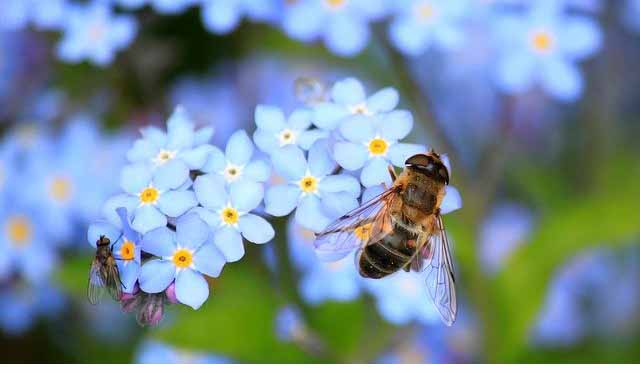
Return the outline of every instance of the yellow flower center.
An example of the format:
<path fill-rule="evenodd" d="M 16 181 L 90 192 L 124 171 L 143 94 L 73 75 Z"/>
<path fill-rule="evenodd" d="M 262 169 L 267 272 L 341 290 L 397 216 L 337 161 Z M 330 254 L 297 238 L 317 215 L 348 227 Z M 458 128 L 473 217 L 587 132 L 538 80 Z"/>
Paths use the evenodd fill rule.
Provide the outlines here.
<path fill-rule="evenodd" d="M 346 4 L 347 0 L 325 0 L 326 5 L 331 9 L 334 10 L 340 9 L 341 8 Z"/>
<path fill-rule="evenodd" d="M 31 241 L 32 237 L 32 227 L 30 221 L 26 218 L 22 216 L 14 216 L 9 218 L 7 222 L 5 227 L 7 236 L 13 245 L 14 247 L 21 248 L 27 245 Z"/>
<path fill-rule="evenodd" d="M 143 190 L 140 194 L 140 201 L 144 204 L 152 204 L 156 202 L 160 194 L 158 190 L 153 187 L 147 187 L 147 188 Z"/>
<path fill-rule="evenodd" d="M 350 110 L 352 114 L 369 115 L 372 115 L 371 111 L 367 107 L 366 103 L 361 103 L 352 106 L 351 105 Z"/>
<path fill-rule="evenodd" d="M 134 243 L 130 241 L 126 240 L 123 244 L 120 249 L 120 257 L 124 260 L 133 260 L 134 258 L 135 246 L 136 248 L 135 243 Z"/>
<path fill-rule="evenodd" d="M 60 203 L 65 203 L 69 201 L 71 197 L 72 193 L 72 184 L 68 178 L 64 177 L 55 177 L 51 182 L 49 188 L 49 193 L 51 198 Z"/>
<path fill-rule="evenodd" d="M 193 256 L 190 250 L 182 248 L 179 248 L 173 255 L 172 260 L 177 268 L 184 268 L 188 267 L 192 264 L 193 260 Z"/>
<path fill-rule="evenodd" d="M 301 189 L 305 192 L 308 193 L 313 193 L 317 191 L 317 180 L 315 177 L 311 176 L 306 176 L 301 180 L 299 184 Z"/>
<path fill-rule="evenodd" d="M 175 151 L 161 150 L 157 155 L 155 161 L 159 164 L 163 164 L 172 159 L 175 157 L 176 153 Z"/>
<path fill-rule="evenodd" d="M 238 212 L 235 208 L 231 207 L 225 207 L 221 212 L 221 218 L 224 223 L 229 225 L 233 225 L 237 223 L 239 219 L 239 214 Z"/>
<path fill-rule="evenodd" d="M 534 50 L 542 53 L 550 51 L 553 48 L 554 42 L 553 36 L 548 32 L 543 30 L 544 31 L 538 31 L 533 34 L 531 38 L 531 43 Z"/>
<path fill-rule="evenodd" d="M 296 140 L 296 137 L 293 131 L 289 129 L 284 129 L 279 135 L 279 140 L 280 146 L 283 146 L 289 144 L 294 144 Z"/>
<path fill-rule="evenodd" d="M 414 10 L 415 14 L 418 19 L 419 20 L 424 22 L 433 19 L 436 14 L 436 11 L 431 3 L 427 2 L 423 2 L 416 5 Z"/>
<path fill-rule="evenodd" d="M 366 241 L 369 239 L 371 232 L 371 223 L 368 223 L 357 227 L 354 231 L 354 235 L 359 239 L 362 241 Z"/>
<path fill-rule="evenodd" d="M 368 145 L 369 150 L 371 155 L 377 156 L 386 154 L 388 148 L 388 144 L 385 140 L 380 138 L 376 138 L 376 139 L 371 140 Z"/>

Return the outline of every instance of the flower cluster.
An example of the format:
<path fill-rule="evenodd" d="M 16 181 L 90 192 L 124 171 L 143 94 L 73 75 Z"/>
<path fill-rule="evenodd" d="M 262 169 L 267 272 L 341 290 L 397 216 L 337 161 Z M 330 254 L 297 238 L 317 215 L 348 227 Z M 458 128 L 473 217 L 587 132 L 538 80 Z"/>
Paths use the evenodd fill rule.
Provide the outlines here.
<path fill-rule="evenodd" d="M 289 226 L 292 257 L 298 270 L 306 273 L 300 284 L 302 297 L 315 304 L 328 299 L 353 300 L 365 285 L 356 273 L 352 259 L 347 258 L 335 263 L 320 264 L 311 249 L 314 233 L 320 232 L 336 219 L 383 190 L 383 185 L 391 186 L 387 166 L 403 167 L 407 157 L 426 150 L 425 146 L 400 142 L 412 130 L 413 120 L 410 112 L 396 109 L 399 99 L 396 89 L 385 88 L 368 97 L 358 79 L 348 78 L 335 83 L 326 99 L 313 101 L 286 113 L 280 107 L 265 105 L 256 106 L 253 140 L 241 129 L 231 135 L 223 151 L 209 143 L 213 134 L 211 126 L 197 129 L 182 107 L 177 107 L 167 122 L 167 132 L 150 126 L 141 130 L 142 136 L 126 154 L 130 164 L 122 168 L 120 184 L 123 192 L 108 199 L 103 208 L 104 221 L 90 226 L 88 237 L 93 246 L 101 234 L 114 241 L 114 251 L 121 275 L 124 294 L 121 300 L 124 310 L 134 309 L 135 299 L 156 294 L 162 299 L 199 308 L 210 295 L 206 277 L 218 277 L 225 264 L 239 260 L 245 255 L 244 240 L 257 244 L 265 244 L 273 238 L 275 233 L 269 222 L 260 215 L 283 216 L 293 214 Z M 447 212 L 460 207 L 460 196 L 454 187 L 448 187 L 442 211 Z M 156 323 L 161 319 L 163 301 L 158 300 L 159 311 L 143 319 Z M 400 322 L 409 322 L 410 315 Z"/>
<path fill-rule="evenodd" d="M 160 14 L 176 14 L 198 5 L 204 26 L 211 33 L 226 34 L 235 29 L 243 18 L 281 28 L 289 37 L 304 42 L 323 40 L 329 50 L 340 56 L 351 57 L 363 51 L 371 39 L 371 22 L 388 19 L 388 38 L 395 48 L 408 57 L 415 57 L 434 49 L 447 53 L 475 47 L 469 35 L 481 33 L 486 36 L 492 58 L 487 67 L 493 70 L 497 87 L 507 93 L 517 94 L 538 86 L 555 98 L 570 101 L 580 97 L 584 84 L 578 63 L 591 56 L 601 48 L 602 38 L 598 24 L 593 17 L 599 7 L 585 5 L 580 1 L 563 0 L 559 1 L 503 0 L 476 2 L 465 0 L 404 0 L 391 3 L 383 0 L 314 0 L 288 1 L 266 0 L 94 0 L 81 4 L 66 0 L 47 1 L 46 7 L 33 0 L 11 0 L 2 5 L 0 29 L 17 30 L 33 24 L 36 28 L 58 30 L 63 34 L 56 52 L 60 58 L 70 62 L 88 60 L 98 65 L 106 65 L 112 62 L 116 53 L 132 43 L 138 31 L 138 23 L 132 11 L 147 5 Z M 622 21 L 637 30 L 637 1 L 629 0 Z"/>

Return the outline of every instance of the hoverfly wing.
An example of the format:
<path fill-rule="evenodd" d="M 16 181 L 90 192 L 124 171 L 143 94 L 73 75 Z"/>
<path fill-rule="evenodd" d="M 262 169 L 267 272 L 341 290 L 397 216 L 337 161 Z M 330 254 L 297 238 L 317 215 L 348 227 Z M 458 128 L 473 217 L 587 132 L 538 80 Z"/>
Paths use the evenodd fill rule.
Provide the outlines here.
<path fill-rule="evenodd" d="M 437 214 L 436 218 L 437 228 L 435 232 L 431 235 L 422 249 L 418 252 L 416 257 L 412 263 L 411 268 L 418 271 L 426 271 L 426 284 L 430 295 L 436 308 L 440 314 L 442 320 L 447 326 L 451 326 L 455 321 L 457 313 L 457 301 L 455 287 L 454 267 L 450 252 L 450 247 L 448 239 L 441 215 Z"/>
<path fill-rule="evenodd" d="M 87 289 L 87 297 L 90 303 L 96 306 L 100 301 L 103 295 L 105 289 L 105 285 L 102 278 L 101 273 L 101 266 L 97 259 L 94 259 L 91 265 Z"/>
<path fill-rule="evenodd" d="M 354 250 L 364 247 L 368 244 L 380 240 L 391 227 L 390 217 L 388 213 L 388 207 L 395 195 L 396 188 L 390 188 L 338 219 L 317 235 L 314 245 L 318 258 L 323 261 L 336 261 L 343 258 Z"/>
<path fill-rule="evenodd" d="M 122 283 L 119 275 L 119 271 L 114 258 L 113 263 L 109 265 L 105 268 L 106 286 L 107 290 L 110 295 L 115 301 L 119 301 L 121 299 L 122 291 Z"/>

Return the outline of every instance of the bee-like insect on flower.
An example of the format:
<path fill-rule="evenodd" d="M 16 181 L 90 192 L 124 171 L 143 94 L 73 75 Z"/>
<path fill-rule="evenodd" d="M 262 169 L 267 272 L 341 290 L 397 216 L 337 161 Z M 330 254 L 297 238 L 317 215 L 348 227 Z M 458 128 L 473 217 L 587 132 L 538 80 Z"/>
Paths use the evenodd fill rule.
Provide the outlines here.
<path fill-rule="evenodd" d="M 113 254 L 113 247 L 109 239 L 105 236 L 100 236 L 96 244 L 97 249 L 95 257 L 92 262 L 90 270 L 87 292 L 87 296 L 90 303 L 94 305 L 98 304 L 106 290 L 114 300 L 119 301 L 122 294 L 122 284 L 120 278 L 116 260 Z"/>
<path fill-rule="evenodd" d="M 452 325 L 456 319 L 457 305 L 454 283 L 455 279 L 449 244 L 440 210 L 446 187 L 449 183 L 449 172 L 441 156 L 433 151 L 414 155 L 406 159 L 404 171 L 398 176 L 390 166 L 389 169 L 393 182 L 392 186 L 360 207 L 344 215 L 317 235 L 314 246 L 320 259 L 330 261 L 341 259 L 354 250 L 358 250 L 356 257 L 356 264 L 361 277 L 377 279 L 387 276 L 400 270 L 421 272 L 427 270 L 427 287 L 431 297 L 445 324 Z"/>

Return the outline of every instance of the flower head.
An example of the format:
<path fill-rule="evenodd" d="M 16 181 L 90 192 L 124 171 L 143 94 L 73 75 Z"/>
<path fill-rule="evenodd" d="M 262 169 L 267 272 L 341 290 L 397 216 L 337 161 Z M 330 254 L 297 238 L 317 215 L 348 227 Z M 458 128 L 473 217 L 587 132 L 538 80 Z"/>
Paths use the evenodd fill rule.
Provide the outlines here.
<path fill-rule="evenodd" d="M 312 111 L 305 109 L 300 109 L 293 111 L 287 120 L 282 110 L 276 107 L 263 105 L 259 105 L 255 111 L 255 121 L 258 128 L 253 136 L 255 142 L 258 148 L 269 155 L 276 149 L 289 145 L 296 145 L 307 151 L 315 141 L 321 138 L 329 137 L 327 131 L 310 129 Z"/>
<path fill-rule="evenodd" d="M 269 188 L 266 194 L 265 201 L 266 212 L 275 216 L 284 216 L 296 209 L 295 220 L 301 225 L 316 232 L 322 231 L 332 220 L 357 207 L 357 198 L 360 193 L 360 187 L 357 181 L 351 176 L 342 174 L 332 175 L 336 168 L 336 164 L 331 158 L 325 141 L 318 141 L 309 149 L 308 162 L 301 149 L 292 145 L 287 146 L 272 152 L 272 162 L 277 173 L 286 180 L 286 184 L 275 185 Z"/>
<path fill-rule="evenodd" d="M 146 261 L 141 268 L 139 281 L 141 290 L 148 293 L 159 293 L 165 291 L 175 279 L 175 295 L 178 301 L 197 309 L 207 300 L 209 293 L 208 285 L 203 275 L 217 277 L 221 272 L 225 262 L 223 255 L 209 238 L 209 226 L 195 214 L 188 214 L 177 220 L 175 233 L 166 227 L 160 227 L 146 234 L 142 241 L 143 250 L 160 258 Z"/>
<path fill-rule="evenodd" d="M 263 218 L 252 213 L 261 203 L 264 193 L 262 184 L 251 181 L 240 181 L 227 185 L 222 176 L 210 174 L 198 177 L 193 185 L 198 201 L 203 206 L 194 210 L 214 231 L 214 242 L 220 249 L 229 263 L 241 259 L 244 255 L 243 237 L 253 243 L 262 244 L 271 240 L 274 236 L 274 231 L 270 224 Z"/>
<path fill-rule="evenodd" d="M 204 0 L 202 6 L 202 17 L 205 27 L 213 33 L 222 34 L 230 32 L 237 27 L 243 16 L 247 16 L 251 21 L 265 21 L 274 20 L 277 14 L 277 2 L 274 0 L 264 0 L 260 1 L 250 0 Z"/>

